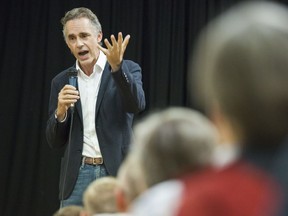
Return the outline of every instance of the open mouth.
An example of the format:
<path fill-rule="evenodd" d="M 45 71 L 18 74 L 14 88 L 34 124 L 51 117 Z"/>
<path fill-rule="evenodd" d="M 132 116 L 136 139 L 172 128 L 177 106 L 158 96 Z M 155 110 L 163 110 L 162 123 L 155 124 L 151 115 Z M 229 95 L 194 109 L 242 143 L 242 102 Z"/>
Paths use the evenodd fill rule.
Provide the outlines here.
<path fill-rule="evenodd" d="M 89 52 L 87 51 L 84 51 L 77 53 L 81 56 L 83 56 L 87 54 Z"/>

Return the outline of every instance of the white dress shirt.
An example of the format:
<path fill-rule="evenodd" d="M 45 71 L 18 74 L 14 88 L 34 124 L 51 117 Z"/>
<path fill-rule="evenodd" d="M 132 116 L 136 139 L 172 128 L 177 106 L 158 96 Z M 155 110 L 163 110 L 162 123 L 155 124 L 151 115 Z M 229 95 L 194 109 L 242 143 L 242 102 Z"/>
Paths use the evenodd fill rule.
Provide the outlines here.
<path fill-rule="evenodd" d="M 100 149 L 97 135 L 95 125 L 96 118 L 95 117 L 96 106 L 97 98 L 101 82 L 101 78 L 104 70 L 107 59 L 104 53 L 100 50 L 100 54 L 96 63 L 94 66 L 93 72 L 89 77 L 84 73 L 79 66 L 78 61 L 76 61 L 76 69 L 79 69 L 78 78 L 78 85 L 82 109 L 83 123 L 83 127 L 84 139 L 82 155 L 89 157 L 102 157 Z"/>

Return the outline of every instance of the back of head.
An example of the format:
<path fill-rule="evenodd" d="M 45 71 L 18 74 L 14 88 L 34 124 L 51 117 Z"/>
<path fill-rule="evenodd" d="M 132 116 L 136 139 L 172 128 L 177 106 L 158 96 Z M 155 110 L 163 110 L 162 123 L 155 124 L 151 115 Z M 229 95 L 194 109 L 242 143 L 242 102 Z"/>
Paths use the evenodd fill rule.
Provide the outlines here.
<path fill-rule="evenodd" d="M 187 172 L 194 171 L 211 164 L 211 155 L 217 139 L 215 130 L 210 121 L 199 112 L 186 108 L 170 108 L 161 112 L 150 115 L 147 119 L 135 127 L 135 141 L 134 151 L 138 152 L 140 159 L 140 163 L 143 168 L 144 175 L 148 187 L 160 182 L 174 178 Z"/>
<path fill-rule="evenodd" d="M 229 118 L 241 142 L 274 143 L 278 142 L 286 136 L 288 129 L 288 24 L 288 10 L 283 6 L 275 3 L 251 1 L 234 7 L 210 23 L 207 28 L 202 31 L 193 60 L 192 80 L 198 88 L 192 92 L 198 92 L 196 96 L 201 104 L 206 108 L 208 112 L 216 106 Z"/>
<path fill-rule="evenodd" d="M 129 153 L 121 165 L 118 172 L 117 177 L 119 185 L 119 188 L 117 196 L 118 200 L 118 209 L 121 211 L 128 211 L 129 208 L 135 199 L 146 190 L 146 186 L 143 174 L 143 171 L 140 165 L 140 158 L 138 152 L 133 151 Z M 118 193 L 123 193 L 121 194 Z M 121 200 L 118 199 L 123 199 Z"/>
<path fill-rule="evenodd" d="M 67 206 L 60 209 L 56 212 L 55 212 L 53 216 L 80 216 L 80 213 L 84 211 L 82 207 L 73 205 L 69 206 Z"/>
<path fill-rule="evenodd" d="M 88 186 L 84 193 L 83 198 L 84 207 L 90 214 L 103 213 L 113 213 L 117 212 L 117 208 L 115 196 L 115 191 L 117 187 L 118 183 L 115 177 L 104 177 L 103 178 L 97 179 Z"/>

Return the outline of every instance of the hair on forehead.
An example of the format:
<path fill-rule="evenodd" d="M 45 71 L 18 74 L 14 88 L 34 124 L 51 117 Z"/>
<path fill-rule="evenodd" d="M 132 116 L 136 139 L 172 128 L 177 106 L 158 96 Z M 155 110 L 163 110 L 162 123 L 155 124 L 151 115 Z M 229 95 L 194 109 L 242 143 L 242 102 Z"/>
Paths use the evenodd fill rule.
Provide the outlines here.
<path fill-rule="evenodd" d="M 71 20 L 83 18 L 87 18 L 95 28 L 97 32 L 102 32 L 102 28 L 100 23 L 97 17 L 90 9 L 83 7 L 78 7 L 80 8 L 75 8 L 65 13 L 65 15 L 61 20 L 61 22 L 63 26 L 63 33 L 65 37 L 65 34 L 64 29 L 67 22 Z"/>

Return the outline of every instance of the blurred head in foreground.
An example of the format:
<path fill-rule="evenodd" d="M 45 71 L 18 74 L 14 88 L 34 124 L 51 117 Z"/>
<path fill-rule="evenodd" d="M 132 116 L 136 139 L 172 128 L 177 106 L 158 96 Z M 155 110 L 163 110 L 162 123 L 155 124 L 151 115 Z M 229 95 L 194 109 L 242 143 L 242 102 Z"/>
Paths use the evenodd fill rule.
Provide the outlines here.
<path fill-rule="evenodd" d="M 145 182 L 142 168 L 139 163 L 139 154 L 135 152 L 131 153 L 129 153 L 120 167 L 117 176 L 118 182 L 118 186 L 119 186 L 116 191 L 116 196 L 118 211 L 121 212 L 128 212 L 131 206 L 137 197 L 138 198 L 147 188 L 147 186 Z"/>
<path fill-rule="evenodd" d="M 227 12 L 210 23 L 200 36 L 200 39 L 192 60 L 193 64 L 190 71 L 193 84 L 197 88 L 192 90 L 199 103 L 215 121 L 216 125 L 220 124 L 232 129 L 233 133 L 233 139 L 243 144 L 254 144 L 269 145 L 278 143 L 287 135 L 288 129 L 288 20 L 288 9 L 282 6 L 274 3 L 256 2 L 245 3 Z"/>
<path fill-rule="evenodd" d="M 217 141 L 217 136 L 215 128 L 207 118 L 199 112 L 188 108 L 171 108 L 150 115 L 135 127 L 135 132 L 134 149 L 132 149 L 132 154 L 139 154 L 140 165 L 143 169 L 144 176 L 147 186 L 150 187 L 158 183 L 171 179 L 176 178 L 187 172 L 192 172 L 207 166 L 211 165 L 211 156 L 215 145 Z"/>
<path fill-rule="evenodd" d="M 115 213 L 118 211 L 117 208 L 115 195 L 115 191 L 118 185 L 118 182 L 116 178 L 112 177 L 108 176 L 110 177 L 103 177 L 96 180 L 89 185 L 85 191 L 83 197 L 83 201 L 85 210 L 91 215 L 101 213 Z"/>
<path fill-rule="evenodd" d="M 52 215 L 55 216 L 78 216 L 85 215 L 86 213 L 82 207 L 74 205 L 69 205 L 71 206 L 67 206 L 60 209 Z"/>

